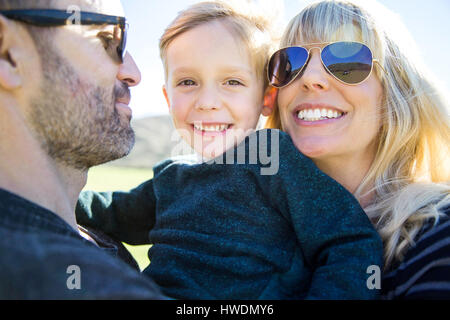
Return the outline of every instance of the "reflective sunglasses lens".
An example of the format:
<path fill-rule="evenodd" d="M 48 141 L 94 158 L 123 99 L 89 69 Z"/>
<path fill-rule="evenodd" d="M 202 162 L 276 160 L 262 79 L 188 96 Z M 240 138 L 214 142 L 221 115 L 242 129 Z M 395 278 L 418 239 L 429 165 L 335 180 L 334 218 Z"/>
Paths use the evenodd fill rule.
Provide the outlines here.
<path fill-rule="evenodd" d="M 268 68 L 269 82 L 272 86 L 279 88 L 284 86 L 289 83 L 292 79 L 296 77 L 301 70 L 305 64 L 308 58 L 308 52 L 306 49 L 299 47 L 288 47 L 280 50 L 274 53 L 270 59 Z"/>
<path fill-rule="evenodd" d="M 325 47 L 322 51 L 322 60 L 329 72 L 338 79 L 348 84 L 358 84 L 365 80 L 370 75 L 372 68 L 372 64 L 373 58 L 372 53 L 368 47 L 360 43 L 352 42 L 336 42 L 338 43 L 333 43 Z"/>

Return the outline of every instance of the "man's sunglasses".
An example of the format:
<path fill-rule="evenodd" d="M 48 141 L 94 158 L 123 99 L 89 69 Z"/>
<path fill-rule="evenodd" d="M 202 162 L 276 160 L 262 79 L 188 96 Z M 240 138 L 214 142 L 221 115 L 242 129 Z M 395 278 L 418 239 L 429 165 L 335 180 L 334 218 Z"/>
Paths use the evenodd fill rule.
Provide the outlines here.
<path fill-rule="evenodd" d="M 23 10 L 0 10 L 0 14 L 10 19 L 37 26 L 44 27 L 48 27 L 61 26 L 76 23 L 82 25 L 88 25 L 111 26 L 110 32 L 104 32 L 102 38 L 106 42 L 105 46 L 108 52 L 115 61 L 122 63 L 124 59 L 128 25 L 125 18 L 120 16 L 113 16 L 83 11 L 72 13 L 62 10 L 47 9 L 43 10 L 39 9 L 25 9 Z"/>
<path fill-rule="evenodd" d="M 342 83 L 352 85 L 356 85 L 361 83 L 368 79 L 372 72 L 374 62 L 379 64 L 378 60 L 374 59 L 371 50 L 364 44 L 357 42 L 347 42 L 342 41 L 330 43 L 314 43 L 309 50 L 303 47 L 298 46 L 294 46 L 281 49 L 275 52 L 270 59 L 268 67 L 268 74 L 269 82 L 273 87 L 280 88 L 287 86 L 299 76 L 301 76 L 310 58 L 310 51 L 315 48 L 319 49 L 322 63 L 327 72 Z M 322 48 L 315 45 L 327 45 Z"/>

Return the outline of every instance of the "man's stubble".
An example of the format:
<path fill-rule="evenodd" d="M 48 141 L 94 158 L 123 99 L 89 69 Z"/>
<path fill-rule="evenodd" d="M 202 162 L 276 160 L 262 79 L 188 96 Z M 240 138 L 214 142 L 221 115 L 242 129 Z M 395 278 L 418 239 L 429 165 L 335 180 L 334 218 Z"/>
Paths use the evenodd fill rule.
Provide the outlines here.
<path fill-rule="evenodd" d="M 40 93 L 32 102 L 30 114 L 30 121 L 34 132 L 41 142 L 43 148 L 51 158 L 64 165 L 82 170 L 126 156 L 131 150 L 134 144 L 135 136 L 127 118 L 121 117 L 115 106 L 117 98 L 129 95 L 128 85 L 121 83 L 113 88 L 106 88 L 83 82 L 73 67 L 50 46 L 45 48 L 40 48 L 43 76 Z"/>

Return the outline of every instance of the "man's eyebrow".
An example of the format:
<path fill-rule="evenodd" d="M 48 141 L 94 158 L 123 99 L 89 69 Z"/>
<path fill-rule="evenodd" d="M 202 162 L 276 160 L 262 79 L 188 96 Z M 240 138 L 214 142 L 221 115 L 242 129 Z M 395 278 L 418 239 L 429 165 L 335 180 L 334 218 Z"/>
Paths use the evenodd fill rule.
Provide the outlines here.
<path fill-rule="evenodd" d="M 99 30 L 99 26 L 93 25 L 87 25 L 86 28 L 87 31 L 92 31 L 96 29 Z"/>
<path fill-rule="evenodd" d="M 108 27 L 112 29 L 110 30 L 113 30 L 115 25 L 114 24 L 104 23 L 102 24 L 91 24 L 81 25 L 87 29 L 85 30 L 98 30 L 103 29 Z"/>

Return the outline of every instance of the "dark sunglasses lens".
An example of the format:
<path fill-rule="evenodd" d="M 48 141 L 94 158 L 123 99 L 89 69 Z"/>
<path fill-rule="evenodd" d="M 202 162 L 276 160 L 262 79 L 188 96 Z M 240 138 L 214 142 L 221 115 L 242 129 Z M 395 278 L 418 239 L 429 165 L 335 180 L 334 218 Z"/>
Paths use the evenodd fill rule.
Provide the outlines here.
<path fill-rule="evenodd" d="M 305 64 L 308 58 L 308 53 L 306 49 L 299 47 L 291 47 L 289 48 L 282 49 L 274 53 L 269 62 L 268 72 L 270 84 L 275 87 L 282 87 L 289 83 L 292 79 L 296 77 L 301 70 Z"/>
<path fill-rule="evenodd" d="M 99 34 L 102 34 L 101 38 L 104 40 L 105 49 L 112 59 L 116 62 L 122 64 L 125 52 L 126 38 L 126 30 L 118 25 L 111 25 L 104 27 L 104 30 Z"/>
<path fill-rule="evenodd" d="M 329 72 L 337 78 L 346 83 L 351 84 L 357 84 L 365 80 L 370 75 L 372 68 L 372 63 L 373 59 L 372 54 L 369 48 L 361 43 L 351 42 L 336 42 L 338 43 L 333 43 L 325 47 L 322 51 L 322 60 Z"/>
<path fill-rule="evenodd" d="M 119 58 L 121 62 L 123 62 L 125 54 L 125 50 L 127 39 L 127 31 L 126 29 L 122 29 L 122 32 L 121 41 L 118 47 L 117 48 L 117 53 Z"/>

